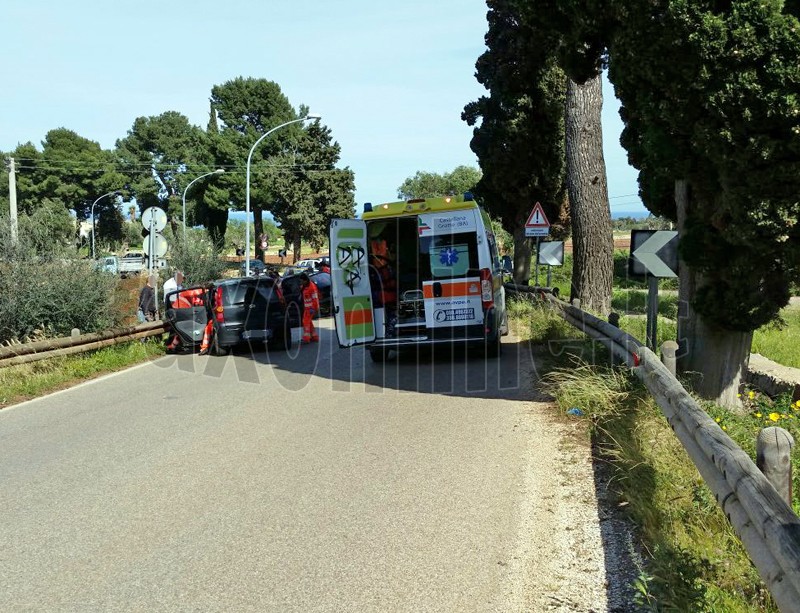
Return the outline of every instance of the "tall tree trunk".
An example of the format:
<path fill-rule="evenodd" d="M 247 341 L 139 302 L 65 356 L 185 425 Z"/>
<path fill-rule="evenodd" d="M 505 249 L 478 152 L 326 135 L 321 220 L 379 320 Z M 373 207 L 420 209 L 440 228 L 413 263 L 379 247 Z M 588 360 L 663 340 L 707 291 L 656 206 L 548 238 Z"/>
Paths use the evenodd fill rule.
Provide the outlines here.
<path fill-rule="evenodd" d="M 681 259 L 679 275 L 679 316 L 678 320 L 679 368 L 692 382 L 694 390 L 702 397 L 737 412 L 743 408 L 738 396 L 741 379 L 748 366 L 753 333 L 725 330 L 708 324 L 693 310 L 692 303 L 698 289 L 703 283 L 703 276 L 690 268 Z M 688 183 L 684 180 L 677 180 L 675 184 L 675 195 L 679 236 L 683 234 L 691 204 Z"/>
<path fill-rule="evenodd" d="M 602 148 L 602 128 L 601 124 L 602 94 L 600 75 L 580 85 L 568 79 L 566 104 L 566 142 L 567 182 L 572 223 L 573 265 L 571 299 L 579 298 L 583 308 L 606 314 L 610 311 L 613 275 L 613 236 L 607 188 L 606 172 Z"/>
<path fill-rule="evenodd" d="M 228 218 L 228 210 L 224 209 L 208 208 L 206 224 L 207 224 L 207 232 L 215 247 L 220 250 L 224 249 L 225 236 Z"/>
<path fill-rule="evenodd" d="M 514 244 L 513 257 L 513 279 L 515 283 L 522 285 L 529 284 L 532 252 L 531 240 L 525 236 L 524 225 L 524 219 L 516 228 L 513 235 Z"/>
<path fill-rule="evenodd" d="M 263 223 L 262 210 L 259 204 L 254 204 L 252 207 L 254 226 L 254 235 L 253 240 L 255 244 L 255 259 L 263 260 L 263 251 L 259 242 L 259 238 L 263 232 Z"/>
<path fill-rule="evenodd" d="M 298 262 L 301 258 L 301 237 L 299 233 L 295 233 L 293 237 L 293 263 Z"/>

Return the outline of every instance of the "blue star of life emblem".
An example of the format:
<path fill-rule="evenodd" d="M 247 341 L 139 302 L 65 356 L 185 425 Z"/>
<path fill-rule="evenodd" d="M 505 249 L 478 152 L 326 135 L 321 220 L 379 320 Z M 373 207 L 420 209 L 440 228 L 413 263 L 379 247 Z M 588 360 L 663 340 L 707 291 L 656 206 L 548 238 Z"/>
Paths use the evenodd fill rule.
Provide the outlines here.
<path fill-rule="evenodd" d="M 459 258 L 457 250 L 448 247 L 441 250 L 440 255 L 440 261 L 442 265 L 448 266 L 452 266 L 457 263 Z"/>

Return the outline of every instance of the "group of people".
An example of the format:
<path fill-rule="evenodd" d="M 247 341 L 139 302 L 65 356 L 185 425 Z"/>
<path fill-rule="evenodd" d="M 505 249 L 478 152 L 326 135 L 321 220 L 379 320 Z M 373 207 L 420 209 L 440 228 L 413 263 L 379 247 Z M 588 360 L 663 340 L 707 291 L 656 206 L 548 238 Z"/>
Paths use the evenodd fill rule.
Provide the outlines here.
<path fill-rule="evenodd" d="M 151 275 L 147 277 L 146 283 L 140 291 L 137 309 L 137 318 L 140 323 L 155 321 L 158 317 L 159 311 L 155 295 L 155 285 L 157 281 L 156 275 Z M 162 296 L 165 300 L 168 293 L 176 291 L 183 288 L 183 283 L 184 277 L 182 272 L 178 270 L 163 285 L 163 291 Z M 174 301 L 174 295 L 171 301 Z"/>

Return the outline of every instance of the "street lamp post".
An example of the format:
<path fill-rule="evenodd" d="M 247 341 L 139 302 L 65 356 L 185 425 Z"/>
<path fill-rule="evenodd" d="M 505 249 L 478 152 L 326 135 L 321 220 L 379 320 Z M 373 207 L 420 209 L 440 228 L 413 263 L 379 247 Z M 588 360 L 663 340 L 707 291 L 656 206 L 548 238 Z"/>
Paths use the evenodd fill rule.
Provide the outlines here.
<path fill-rule="evenodd" d="M 95 228 L 94 207 L 102 198 L 113 195 L 118 195 L 118 190 L 116 190 L 111 192 L 104 194 L 96 199 L 92 204 L 90 213 L 91 215 L 92 232 L 91 237 L 91 251 L 92 259 L 95 260 Z"/>
<path fill-rule="evenodd" d="M 196 178 L 189 183 L 183 191 L 182 200 L 183 229 L 183 235 L 184 243 L 186 240 L 186 195 L 189 189 L 193 184 L 201 179 L 211 175 L 216 175 L 224 173 L 224 169 L 220 169 L 222 168 L 216 170 L 202 175 Z"/>
<path fill-rule="evenodd" d="M 272 133 L 288 125 L 309 120 L 319 120 L 321 116 L 314 114 L 307 114 L 305 117 L 289 121 L 274 127 L 258 138 L 251 148 L 247 159 L 246 172 L 246 234 L 245 257 L 245 276 L 249 276 L 250 272 L 250 228 L 249 224 L 250 212 L 250 171 L 251 159 L 254 151 L 259 143 Z"/>

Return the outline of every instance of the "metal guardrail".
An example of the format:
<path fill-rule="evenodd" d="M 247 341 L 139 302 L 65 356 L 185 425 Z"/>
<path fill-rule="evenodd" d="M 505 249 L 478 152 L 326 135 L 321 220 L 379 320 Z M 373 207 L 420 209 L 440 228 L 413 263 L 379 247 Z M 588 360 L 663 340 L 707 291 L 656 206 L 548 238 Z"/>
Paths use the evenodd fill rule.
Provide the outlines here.
<path fill-rule="evenodd" d="M 626 363 L 652 394 L 679 440 L 728 518 L 780 610 L 787 613 L 800 611 L 800 519 L 757 467 L 751 458 L 707 415 L 656 355 L 635 338 L 612 325 L 574 306 L 559 300 L 545 289 L 505 284 L 508 292 L 532 295 L 556 309 L 565 320 L 591 338 L 604 344 L 616 356 Z"/>
<path fill-rule="evenodd" d="M 54 357 L 64 356 L 102 348 L 112 345 L 162 334 L 166 331 L 163 321 L 155 321 L 121 329 L 81 335 L 51 339 L 29 343 L 0 347 L 0 368 L 37 361 Z"/>

